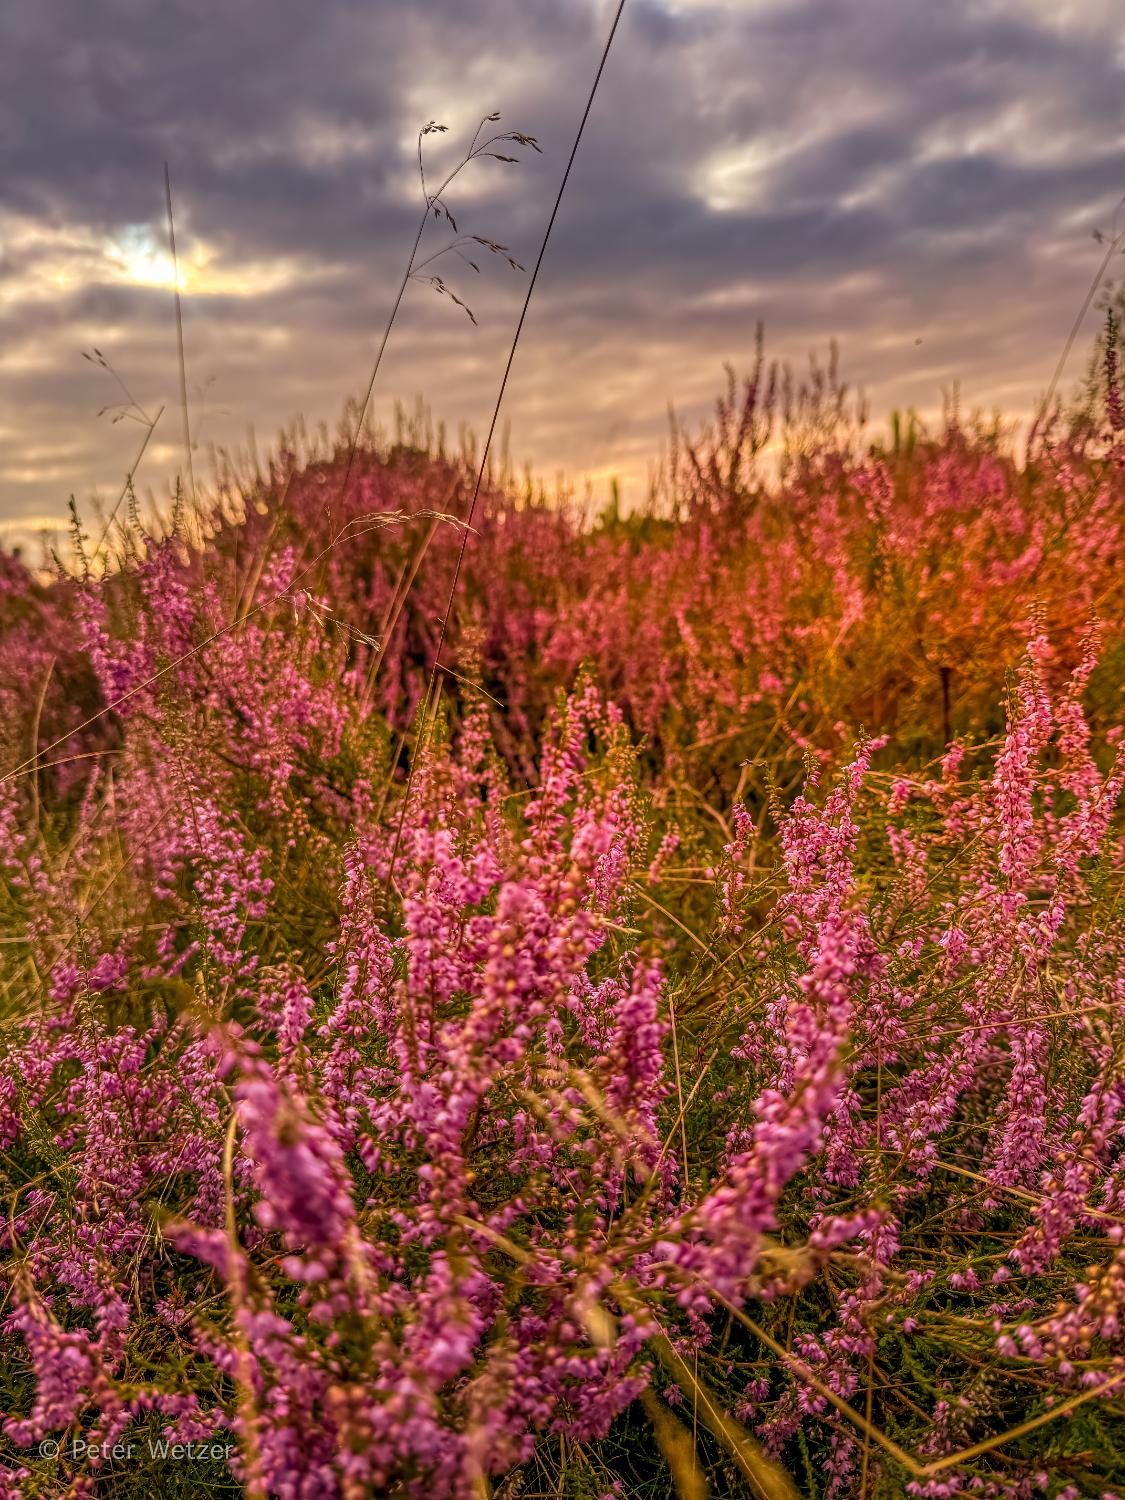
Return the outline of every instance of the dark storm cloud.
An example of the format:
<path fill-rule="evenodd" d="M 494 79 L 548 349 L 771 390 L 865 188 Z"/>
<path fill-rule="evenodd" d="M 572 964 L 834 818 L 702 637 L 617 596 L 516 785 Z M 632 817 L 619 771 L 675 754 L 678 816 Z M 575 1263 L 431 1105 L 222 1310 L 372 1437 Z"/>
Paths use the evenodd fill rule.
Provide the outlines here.
<path fill-rule="evenodd" d="M 1113 0 L 952 0 L 938 7 L 893 0 L 630 0 L 530 317 L 509 406 L 516 451 L 541 467 L 641 475 L 660 442 L 666 402 L 701 411 L 726 360 L 745 360 L 760 317 L 777 352 L 793 356 L 838 335 L 847 370 L 871 389 L 875 404 L 937 405 L 942 386 L 961 376 L 968 398 L 1026 409 L 1043 385 L 1097 256 L 1089 236 L 1125 189 L 1125 29 Z M 459 221 L 533 258 L 609 16 L 604 0 L 327 0 L 315 7 L 302 0 L 6 0 L 0 33 L 0 516 L 57 516 L 69 491 L 115 493 L 136 436 L 93 416 L 111 394 L 77 352 L 98 342 L 148 406 L 174 402 L 170 296 L 136 272 L 135 251 L 161 252 L 163 160 L 172 162 L 183 253 L 205 257 L 184 305 L 191 383 L 208 389 L 208 436 L 236 441 L 251 422 L 263 433 L 296 412 L 334 419 L 346 393 L 359 388 L 420 210 L 413 133 L 431 115 L 454 127 L 432 156 L 435 174 L 487 109 L 540 138 L 546 151 L 514 168 L 481 161 L 449 195 Z M 489 265 L 478 278 L 452 260 L 440 269 L 472 303 L 481 325 L 413 286 L 382 377 L 379 412 L 420 390 L 449 421 L 484 421 L 524 282 Z M 173 422 L 153 449 L 153 481 L 174 458 Z"/>

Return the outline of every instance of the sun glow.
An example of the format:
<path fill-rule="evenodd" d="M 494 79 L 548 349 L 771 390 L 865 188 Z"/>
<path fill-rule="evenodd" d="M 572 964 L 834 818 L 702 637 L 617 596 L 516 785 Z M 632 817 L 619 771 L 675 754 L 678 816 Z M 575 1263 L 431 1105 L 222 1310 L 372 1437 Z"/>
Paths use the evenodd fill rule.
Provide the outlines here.
<path fill-rule="evenodd" d="M 112 285 L 172 290 L 174 282 L 172 259 L 163 236 L 149 224 L 131 224 L 108 237 L 85 225 L 47 226 L 30 220 L 0 214 L 0 257 L 11 257 L 11 268 L 0 282 L 0 305 L 49 300 L 81 291 L 86 287 Z M 188 237 L 178 257 L 179 288 L 183 293 L 203 297 L 255 298 L 281 290 L 298 280 L 302 265 L 293 258 L 232 261 L 221 256 L 216 248 L 203 239 Z"/>
<path fill-rule="evenodd" d="M 178 284 L 180 292 L 206 296 L 252 297 L 277 290 L 289 284 L 296 274 L 295 267 L 288 261 L 250 262 L 235 266 L 221 264 L 215 249 L 198 239 L 178 257 Z M 104 248 L 105 260 L 115 280 L 131 285 L 173 290 L 176 282 L 171 254 L 148 225 L 130 225 L 115 238 L 107 241 Z"/>

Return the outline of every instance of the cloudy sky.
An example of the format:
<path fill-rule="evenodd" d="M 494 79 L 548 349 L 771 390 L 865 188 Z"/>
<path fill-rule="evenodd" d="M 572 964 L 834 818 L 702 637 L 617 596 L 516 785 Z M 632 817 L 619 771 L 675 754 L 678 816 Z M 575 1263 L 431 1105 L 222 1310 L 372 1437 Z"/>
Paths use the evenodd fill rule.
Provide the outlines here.
<path fill-rule="evenodd" d="M 1044 387 L 1101 253 L 1092 238 L 1125 192 L 1125 11 L 1113 0 L 629 0 L 536 294 L 506 407 L 515 458 L 604 487 L 613 473 L 636 495 L 665 435 L 669 401 L 686 417 L 702 416 L 722 381 L 722 362 L 748 365 L 756 322 L 765 320 L 768 352 L 796 361 L 838 336 L 845 376 L 866 388 L 876 417 L 895 405 L 939 409 L 943 389 L 959 379 L 965 402 L 1026 414 Z M 419 218 L 416 130 L 430 118 L 449 125 L 429 157 L 434 175 L 453 162 L 486 111 L 542 142 L 520 165 L 474 161 L 447 195 L 461 230 L 498 239 L 531 264 L 614 6 L 607 0 L 3 0 L 0 32 L 0 537 L 57 522 L 72 491 L 87 514 L 116 493 L 143 432 L 98 410 L 119 398 L 110 375 L 80 356 L 98 346 L 148 413 L 167 406 L 138 478 L 159 490 L 179 459 L 178 374 L 162 166 L 170 162 L 176 203 L 188 378 L 201 473 L 208 443 L 241 444 L 252 427 L 263 449 L 290 417 L 335 423 L 349 394 L 361 389 Z M 449 256 L 434 266 L 473 308 L 480 326 L 427 287 L 411 285 L 376 389 L 376 415 L 420 395 L 448 426 L 484 429 L 526 282 L 500 263 L 471 268 Z M 423 255 L 445 243 L 433 225 Z"/>

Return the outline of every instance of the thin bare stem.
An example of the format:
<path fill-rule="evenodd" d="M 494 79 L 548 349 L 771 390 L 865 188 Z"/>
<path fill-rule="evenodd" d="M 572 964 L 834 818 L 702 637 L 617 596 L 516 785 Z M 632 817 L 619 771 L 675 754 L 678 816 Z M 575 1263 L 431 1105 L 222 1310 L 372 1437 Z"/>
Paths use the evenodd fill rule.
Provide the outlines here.
<path fill-rule="evenodd" d="M 1029 439 L 1029 445 L 1048 414 L 1072 348 L 1091 305 L 1102 283 L 1111 260 L 1113 256 L 1125 241 L 1125 227 L 1115 233 L 1109 243 L 1104 257 L 1092 281 L 1065 343 L 1056 366 L 1047 392 L 1037 414 Z M 1125 201 L 1125 196 L 1118 203 L 1114 218 L 1114 225 Z"/>
<path fill-rule="evenodd" d="M 191 444 L 186 372 L 183 334 L 182 305 L 179 280 L 172 197 L 169 166 L 165 161 L 164 172 L 170 252 L 173 272 L 173 287 L 176 325 L 183 440 L 189 487 L 194 507 L 196 501 L 196 495 Z"/>
<path fill-rule="evenodd" d="M 418 269 L 415 262 L 428 219 L 444 193 L 468 163 L 481 153 L 482 148 L 476 148 L 476 141 L 484 122 L 482 121 L 465 156 L 447 176 L 435 193 L 430 194 L 426 188 L 422 147 L 422 136 L 435 129 L 444 129 L 430 124 L 418 132 L 418 157 L 425 204 L 407 262 L 405 267 L 382 334 L 357 418 L 337 499 L 341 502 L 346 495 L 364 422 L 390 335 L 408 284 Z"/>
<path fill-rule="evenodd" d="M 132 464 L 127 472 L 125 481 L 118 497 L 106 520 L 94 550 L 95 556 L 99 553 L 104 545 L 117 514 L 133 483 L 135 475 L 157 424 L 166 408 L 162 405 L 150 422 Z"/>
<path fill-rule="evenodd" d="M 579 124 L 532 272 L 511 344 L 493 410 L 485 443 L 481 455 L 466 522 L 468 528 L 472 525 L 505 393 L 522 332 L 550 239 L 591 110 L 625 6 L 625 0 L 619 0 Z M 415 770 L 425 741 L 427 720 L 433 704 L 446 636 L 465 556 L 468 535 L 467 531 L 462 539 L 442 620 L 422 710 L 419 733 L 419 752 L 412 759 L 388 866 L 386 886 L 389 890 L 409 804 Z M 491 143 L 486 141 L 476 154 Z"/>

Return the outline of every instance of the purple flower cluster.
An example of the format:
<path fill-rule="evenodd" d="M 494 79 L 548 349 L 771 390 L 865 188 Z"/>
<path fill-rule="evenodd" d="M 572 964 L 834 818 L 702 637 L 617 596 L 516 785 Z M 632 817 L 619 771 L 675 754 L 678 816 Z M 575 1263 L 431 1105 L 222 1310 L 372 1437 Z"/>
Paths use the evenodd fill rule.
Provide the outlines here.
<path fill-rule="evenodd" d="M 824 1496 L 1067 1493 L 1070 1457 L 1035 1468 L 1012 1406 L 980 1372 L 1008 1369 L 1040 1418 L 1078 1398 L 1110 1402 L 1124 1373 L 1125 936 L 1115 913 L 1122 867 L 1117 817 L 1125 754 L 1089 717 L 1104 632 L 1091 627 L 1070 654 L 1034 619 L 999 734 L 949 743 L 938 761 L 912 766 L 886 734 L 838 754 L 785 723 L 768 778 L 748 759 L 736 784 L 687 774 L 697 743 L 652 747 L 584 672 L 538 724 L 532 701 L 498 725 L 480 671 L 481 632 L 466 631 L 456 702 L 423 718 L 408 744 L 377 699 L 368 659 L 319 594 L 295 588 L 296 552 L 224 575 L 171 542 L 149 545 L 131 570 L 72 589 L 83 667 L 113 726 L 81 752 L 88 769 L 0 780 L 6 981 L 21 1003 L 5 1022 L 0 1077 L 6 1359 L 12 1369 L 0 1493 L 100 1494 L 98 1463 L 34 1447 L 61 1435 L 103 1445 L 138 1427 L 184 1442 L 234 1435 L 236 1476 L 249 1496 L 474 1500 L 555 1452 L 587 1466 L 580 1493 L 624 1493 L 606 1438 L 658 1402 L 660 1446 L 676 1472 L 676 1431 L 706 1428 L 728 1473 L 785 1496 L 803 1452 Z M 852 475 L 883 568 L 955 513 L 968 459 L 951 448 L 912 522 L 881 463 Z M 820 508 L 812 541 L 853 625 L 863 617 L 839 495 Z M 683 600 L 670 614 L 700 695 L 708 649 Z M 1016 524 L 1003 475 L 980 463 L 979 491 L 997 490 L 992 525 Z M 717 525 L 691 534 L 712 568 L 733 567 Z M 776 589 L 802 561 L 782 548 Z"/>

